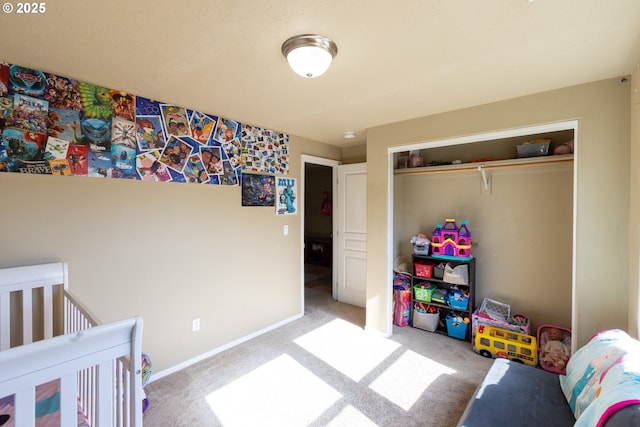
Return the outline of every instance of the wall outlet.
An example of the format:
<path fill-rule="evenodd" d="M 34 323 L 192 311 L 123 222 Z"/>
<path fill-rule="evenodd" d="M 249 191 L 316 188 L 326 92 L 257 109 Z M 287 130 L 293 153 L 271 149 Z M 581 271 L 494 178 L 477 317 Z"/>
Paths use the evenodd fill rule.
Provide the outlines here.
<path fill-rule="evenodd" d="M 194 319 L 193 318 L 192 325 L 192 331 L 194 332 L 199 331 L 200 327 L 200 319 L 198 318 Z"/>

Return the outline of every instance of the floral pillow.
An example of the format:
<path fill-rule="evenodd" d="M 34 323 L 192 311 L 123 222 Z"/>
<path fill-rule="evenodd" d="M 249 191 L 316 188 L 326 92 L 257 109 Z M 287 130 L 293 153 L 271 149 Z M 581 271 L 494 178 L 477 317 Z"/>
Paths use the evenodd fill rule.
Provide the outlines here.
<path fill-rule="evenodd" d="M 602 332 L 596 335 L 583 347 L 576 351 L 567 364 L 566 376 L 560 376 L 560 385 L 569 405 L 577 420 L 575 426 L 602 426 L 611 415 L 621 408 L 636 403 L 640 403 L 640 342 L 632 338 L 623 331 L 617 329 Z"/>

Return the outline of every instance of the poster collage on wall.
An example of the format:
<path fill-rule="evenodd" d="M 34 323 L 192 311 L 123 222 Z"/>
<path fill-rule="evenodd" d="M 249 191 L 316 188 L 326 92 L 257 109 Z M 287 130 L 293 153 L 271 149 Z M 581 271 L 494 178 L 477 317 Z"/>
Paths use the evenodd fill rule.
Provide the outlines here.
<path fill-rule="evenodd" d="M 296 179 L 290 178 L 259 174 L 244 174 L 242 181 L 242 206 L 275 206 L 277 215 L 284 215 L 295 214 L 297 210 L 297 184 Z"/>
<path fill-rule="evenodd" d="M 288 135 L 135 95 L 17 65 L 0 62 L 0 172 L 84 176 L 152 181 L 229 185 L 241 185 L 243 172 L 250 174 L 285 175 L 289 173 Z"/>

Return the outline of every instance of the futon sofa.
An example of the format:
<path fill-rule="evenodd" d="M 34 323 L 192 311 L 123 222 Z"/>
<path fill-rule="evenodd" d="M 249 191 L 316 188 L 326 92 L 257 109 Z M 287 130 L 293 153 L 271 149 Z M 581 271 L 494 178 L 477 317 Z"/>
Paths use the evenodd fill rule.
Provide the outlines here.
<path fill-rule="evenodd" d="M 572 356 L 566 368 L 566 375 L 559 375 L 537 368 L 505 359 L 496 359 L 475 392 L 458 424 L 459 427 L 493 427 L 501 425 L 538 426 L 551 427 L 558 426 L 621 427 L 640 426 L 640 342 L 620 330 L 609 330 L 598 334 Z"/>

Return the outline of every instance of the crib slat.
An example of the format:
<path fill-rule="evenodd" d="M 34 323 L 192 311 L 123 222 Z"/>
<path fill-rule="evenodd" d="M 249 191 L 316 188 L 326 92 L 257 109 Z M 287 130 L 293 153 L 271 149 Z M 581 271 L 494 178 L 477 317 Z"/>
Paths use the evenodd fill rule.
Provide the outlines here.
<path fill-rule="evenodd" d="M 32 310 L 33 306 L 32 301 L 32 289 L 27 289 L 22 292 L 22 302 L 23 324 L 23 344 L 29 344 L 33 342 L 33 315 Z"/>
<path fill-rule="evenodd" d="M 47 339 L 53 337 L 53 326 L 54 322 L 53 311 L 53 286 L 47 286 L 43 288 L 43 301 L 44 339 Z"/>
<path fill-rule="evenodd" d="M 10 346 L 10 292 L 0 292 L 0 351 L 8 349 Z"/>
<path fill-rule="evenodd" d="M 33 387 L 26 390 L 20 391 L 15 394 L 15 426 L 35 427 L 35 413 L 34 409 L 35 405 L 35 388 Z"/>
<path fill-rule="evenodd" d="M 76 375 L 73 373 L 65 376 L 60 379 L 60 426 L 70 426 L 77 425 L 77 410 L 76 383 Z"/>
<path fill-rule="evenodd" d="M 112 367 L 112 362 L 110 361 L 98 364 L 98 382 L 97 386 L 98 392 L 97 414 L 99 426 L 109 426 L 113 424 L 113 403 L 114 389 L 113 384 L 114 380 L 113 377 L 114 373 Z"/>

